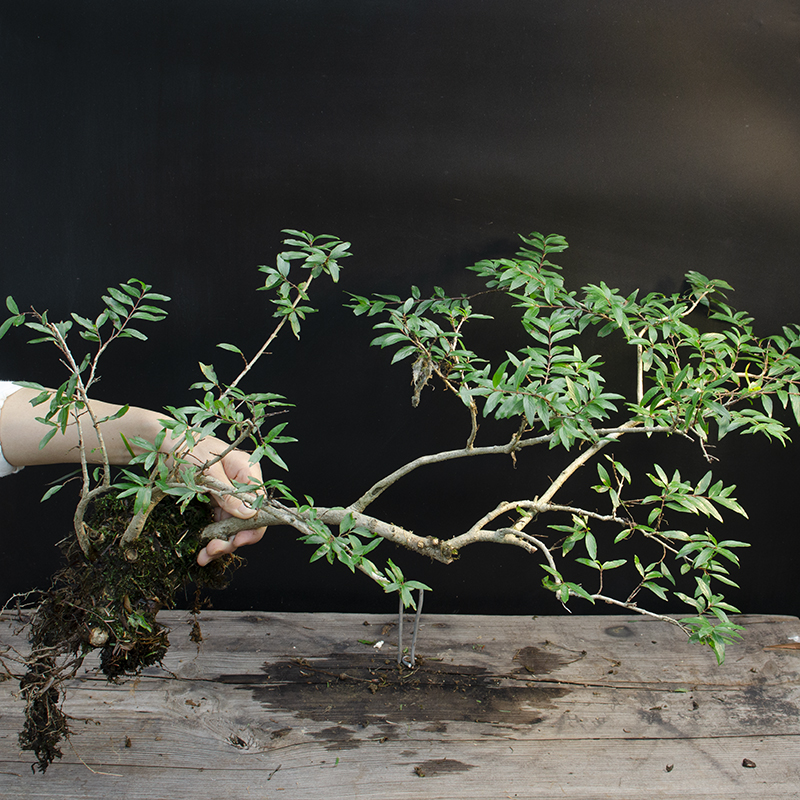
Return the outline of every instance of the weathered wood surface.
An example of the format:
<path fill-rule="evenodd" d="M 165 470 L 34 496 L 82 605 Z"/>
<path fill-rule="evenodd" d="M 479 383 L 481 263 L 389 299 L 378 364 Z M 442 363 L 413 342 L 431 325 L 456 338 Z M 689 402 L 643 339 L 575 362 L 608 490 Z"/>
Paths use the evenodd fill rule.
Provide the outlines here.
<path fill-rule="evenodd" d="M 424 616 L 417 649 L 423 663 L 414 671 L 396 669 L 396 620 L 382 616 L 354 615 L 206 612 L 201 619 L 204 642 L 198 646 L 189 642 L 187 615 L 163 614 L 174 632 L 165 665 L 120 685 L 110 685 L 89 666 L 71 685 L 65 709 L 73 718 L 74 737 L 62 747 L 64 756 L 43 775 L 31 773 L 31 754 L 18 751 L 22 709 L 13 680 L 0 683 L 0 797 L 12 800 L 108 800 L 285 798 L 337 800 L 355 798 L 465 798 L 682 799 L 790 798 L 800 796 L 800 650 L 763 650 L 800 634 L 800 620 L 794 617 L 747 616 L 744 642 L 730 649 L 727 662 L 718 668 L 709 650 L 688 644 L 676 628 L 640 617 L 538 617 Z M 13 620 L 0 621 L 0 642 L 20 647 Z M 366 642 L 385 641 L 379 650 Z"/>

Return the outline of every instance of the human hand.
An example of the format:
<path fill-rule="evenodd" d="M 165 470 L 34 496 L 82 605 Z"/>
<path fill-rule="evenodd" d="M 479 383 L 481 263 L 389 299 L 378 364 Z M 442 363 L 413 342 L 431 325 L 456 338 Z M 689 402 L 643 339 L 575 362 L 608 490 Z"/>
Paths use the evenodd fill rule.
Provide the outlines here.
<path fill-rule="evenodd" d="M 232 486 L 232 482 L 243 483 L 262 483 L 261 465 L 249 463 L 249 454 L 239 450 L 233 450 L 205 470 L 205 474 L 221 483 Z M 211 561 L 226 554 L 232 553 L 240 547 L 258 542 L 262 538 L 266 528 L 262 527 L 240 531 L 228 541 L 217 539 L 210 541 L 197 554 L 197 563 L 201 566 L 205 566 Z M 216 507 L 214 513 L 216 522 L 233 516 L 242 519 L 248 519 L 256 515 L 257 510 L 252 508 L 235 496 L 215 493 L 212 497 Z M 215 439 L 205 439 L 192 450 L 192 457 L 206 461 L 214 456 L 214 451 L 221 452 L 227 445 Z"/>

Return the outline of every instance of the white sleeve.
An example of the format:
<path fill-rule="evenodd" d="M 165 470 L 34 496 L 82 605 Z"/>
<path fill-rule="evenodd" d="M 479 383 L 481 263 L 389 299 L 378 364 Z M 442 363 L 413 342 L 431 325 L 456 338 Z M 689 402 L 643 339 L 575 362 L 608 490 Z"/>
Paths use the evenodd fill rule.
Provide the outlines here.
<path fill-rule="evenodd" d="M 0 412 L 7 397 L 12 394 L 21 387 L 9 381 L 0 381 Z M 8 463 L 2 453 L 2 446 L 0 442 L 0 477 L 4 477 L 20 471 L 24 467 L 15 467 Z"/>

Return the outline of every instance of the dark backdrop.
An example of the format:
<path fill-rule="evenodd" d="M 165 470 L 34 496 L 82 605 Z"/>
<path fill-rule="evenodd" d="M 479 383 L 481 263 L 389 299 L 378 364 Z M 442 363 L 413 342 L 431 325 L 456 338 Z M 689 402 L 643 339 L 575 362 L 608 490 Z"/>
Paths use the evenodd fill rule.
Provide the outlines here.
<path fill-rule="evenodd" d="M 347 504 L 380 476 L 414 455 L 464 443 L 463 410 L 431 392 L 412 410 L 407 363 L 390 367 L 385 353 L 369 350 L 370 325 L 342 310 L 343 292 L 404 292 L 411 283 L 460 291 L 477 286 L 462 268 L 482 257 L 513 254 L 517 235 L 535 230 L 563 233 L 572 245 L 561 261 L 573 287 L 600 280 L 630 290 L 677 290 L 687 269 L 728 280 L 737 289 L 733 302 L 755 314 L 760 334 L 800 318 L 797 265 L 800 199 L 800 16 L 789 0 L 675 0 L 665 3 L 630 0 L 347 0 L 89 1 L 0 3 L 0 111 L 2 118 L 0 243 L 4 293 L 60 318 L 72 310 L 94 316 L 102 289 L 136 275 L 173 297 L 169 320 L 151 329 L 150 343 L 124 342 L 105 364 L 99 397 L 153 407 L 188 402 L 200 359 L 232 372 L 236 363 L 213 344 L 229 340 L 252 352 L 271 323 L 255 266 L 273 260 L 284 227 L 334 233 L 354 243 L 340 286 L 315 286 L 320 313 L 308 321 L 300 344 L 286 337 L 255 376 L 258 387 L 283 393 L 296 403 L 289 429 L 301 442 L 285 449 L 291 487 L 325 504 Z M 746 438 L 722 446 L 718 475 L 736 483 L 751 520 L 731 519 L 723 534 L 753 542 L 736 599 L 746 611 L 796 613 L 795 450 Z M 310 551 L 284 530 L 273 530 L 262 545 L 247 550 L 248 566 L 215 602 L 219 607 L 379 611 L 395 605 L 364 578 L 341 567 L 307 563 Z M 415 476 L 383 498 L 377 511 L 420 532 L 454 532 L 499 501 L 536 488 L 536 479 L 559 469 L 559 456 L 528 452 L 515 472 L 507 461 L 450 465 Z M 454 566 L 432 565 L 384 546 L 411 574 L 435 586 L 425 607 L 442 612 L 545 613 L 558 608 L 539 587 L 541 572 L 520 550 L 476 546 Z M 2 595 L 44 583 L 58 559 L 54 543 L 70 529 L 71 498 L 59 496 L 40 507 L 43 483 L 62 472 L 59 467 L 27 470 L 2 482 Z M 52 383 L 64 379 L 53 353 L 28 346 L 17 330 L 2 343 L 2 375 Z M 697 479 L 706 469 L 696 450 L 671 442 L 658 455 Z M 519 344 L 515 328 L 501 318 L 499 335 L 482 342 L 491 350 Z"/>

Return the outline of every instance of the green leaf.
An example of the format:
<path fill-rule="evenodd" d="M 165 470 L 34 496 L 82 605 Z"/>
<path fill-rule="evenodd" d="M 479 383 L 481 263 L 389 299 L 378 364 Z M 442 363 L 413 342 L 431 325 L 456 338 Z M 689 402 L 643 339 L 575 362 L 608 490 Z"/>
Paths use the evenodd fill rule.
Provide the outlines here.
<path fill-rule="evenodd" d="M 399 332 L 395 332 L 391 333 L 388 333 L 373 339 L 370 345 L 374 346 L 378 345 L 382 348 L 396 344 L 400 342 L 405 342 L 409 340 L 409 338 L 405 333 Z"/>
<path fill-rule="evenodd" d="M 537 419 L 537 411 L 539 407 L 539 404 L 534 396 L 528 393 L 524 393 L 522 396 L 522 403 L 526 421 L 530 427 L 535 426 Z"/>
<path fill-rule="evenodd" d="M 130 319 L 134 319 L 139 320 L 153 322 L 161 322 L 166 316 L 166 314 L 160 313 L 156 314 L 143 310 L 136 310 L 130 315 Z"/>
<path fill-rule="evenodd" d="M 0 326 L 0 340 L 15 323 L 15 317 L 8 317 Z"/>
<path fill-rule="evenodd" d="M 149 486 L 142 486 L 136 493 L 134 505 L 134 514 L 139 513 L 149 506 L 152 498 L 152 488 Z"/>
<path fill-rule="evenodd" d="M 287 471 L 289 470 L 288 466 L 273 447 L 268 445 L 264 447 L 264 453 L 268 459 L 274 463 L 278 466 Z"/>
<path fill-rule="evenodd" d="M 789 396 L 793 414 L 797 424 L 800 425 L 800 395 L 796 391 L 792 391 Z"/>
<path fill-rule="evenodd" d="M 667 601 L 667 596 L 665 590 L 659 585 L 651 581 L 642 582 L 642 586 L 657 595 L 661 599 Z"/>
<path fill-rule="evenodd" d="M 63 488 L 64 484 L 58 484 L 49 488 L 41 498 L 40 502 L 44 502 L 55 494 Z"/>
<path fill-rule="evenodd" d="M 49 431 L 43 436 L 39 443 L 38 448 L 40 450 L 42 450 L 56 434 L 58 431 L 58 426 L 54 424 Z M 37 418 L 37 421 L 44 422 L 44 420 Z"/>
<path fill-rule="evenodd" d="M 239 355 L 243 355 L 241 349 L 232 344 L 224 343 L 220 343 L 215 346 L 221 349 L 239 354 Z"/>
<path fill-rule="evenodd" d="M 218 383 L 218 380 L 213 366 L 202 362 L 198 362 L 201 371 L 204 376 L 215 385 Z"/>
<path fill-rule="evenodd" d="M 133 306 L 134 302 L 129 295 L 113 287 L 109 287 L 108 290 L 109 294 L 118 302 L 123 305 Z"/>
<path fill-rule="evenodd" d="M 127 316 L 128 312 L 127 308 L 121 303 L 111 296 L 105 295 L 101 297 L 108 309 L 123 318 Z"/>
<path fill-rule="evenodd" d="M 142 292 L 141 287 L 133 284 L 139 284 L 140 282 L 135 279 L 130 279 L 126 284 L 120 284 L 120 288 L 129 295 L 134 298 L 139 299 Z"/>
<path fill-rule="evenodd" d="M 492 378 L 492 384 L 493 388 L 497 389 L 503 379 L 504 373 L 508 365 L 508 361 L 505 361 L 499 365 L 494 374 Z"/>
<path fill-rule="evenodd" d="M 700 481 L 695 488 L 695 492 L 700 495 L 705 493 L 709 487 L 712 476 L 712 472 L 708 471 L 703 477 Z"/>
<path fill-rule="evenodd" d="M 125 327 L 119 334 L 119 338 L 135 338 L 142 341 L 147 341 L 148 337 L 144 334 L 137 330 L 129 327 Z"/>
<path fill-rule="evenodd" d="M 418 348 L 414 345 L 409 345 L 399 349 L 394 355 L 391 361 L 392 365 L 393 364 L 406 358 L 416 353 Z"/>
<path fill-rule="evenodd" d="M 590 603 L 595 604 L 595 598 L 590 595 L 585 589 L 579 585 L 574 583 L 568 583 L 564 584 L 570 593 L 589 601 Z"/>
<path fill-rule="evenodd" d="M 170 297 L 159 293 L 148 292 L 142 296 L 142 300 L 152 300 L 162 302 L 168 302 L 172 299 Z"/>
<path fill-rule="evenodd" d="M 587 531 L 584 539 L 584 543 L 588 554 L 590 559 L 596 560 L 597 554 L 597 545 L 595 536 L 591 532 Z"/>

